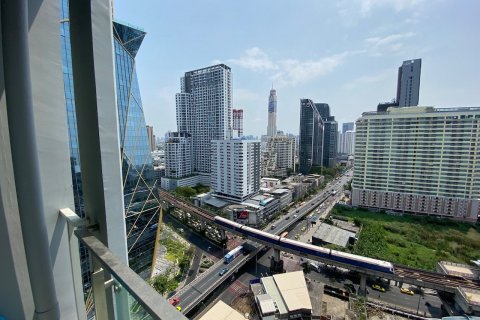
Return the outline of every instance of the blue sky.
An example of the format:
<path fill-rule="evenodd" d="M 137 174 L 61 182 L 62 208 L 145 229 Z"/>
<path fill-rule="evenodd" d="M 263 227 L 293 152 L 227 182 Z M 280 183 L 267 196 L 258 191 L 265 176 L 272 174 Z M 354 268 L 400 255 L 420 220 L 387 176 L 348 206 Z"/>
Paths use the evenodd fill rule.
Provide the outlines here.
<path fill-rule="evenodd" d="M 420 104 L 441 107 L 466 106 L 480 106 L 480 1 L 472 0 L 433 1 L 411 0 L 352 0 L 348 1 L 290 0 L 241 0 L 203 1 L 153 0 L 124 1 L 116 0 L 114 17 L 144 28 L 147 34 L 137 56 L 137 70 L 147 125 L 153 125 L 155 134 L 162 136 L 168 130 L 176 131 L 175 110 L 175 93 L 179 91 L 179 80 L 184 72 L 221 62 L 231 66 L 233 77 L 233 108 L 244 108 L 244 134 L 262 135 L 266 133 L 268 96 L 272 83 L 277 90 L 278 102 L 277 128 L 286 132 L 299 133 L 299 98 L 309 98 L 316 102 L 327 102 L 339 123 L 354 121 L 365 111 L 375 110 L 379 101 L 388 101 L 395 97 L 397 70 L 403 60 L 422 58 Z"/>

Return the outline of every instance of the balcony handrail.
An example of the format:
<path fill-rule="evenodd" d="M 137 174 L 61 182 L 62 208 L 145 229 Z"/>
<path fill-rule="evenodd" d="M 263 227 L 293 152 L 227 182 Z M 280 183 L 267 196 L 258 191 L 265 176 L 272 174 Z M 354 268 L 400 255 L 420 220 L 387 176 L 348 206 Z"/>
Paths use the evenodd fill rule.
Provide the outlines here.
<path fill-rule="evenodd" d="M 88 248 L 91 253 L 110 274 L 129 292 L 152 318 L 167 320 L 188 319 L 160 295 L 138 275 L 126 265 L 107 247 L 99 240 L 87 228 L 79 228 L 74 231 L 77 238 Z"/>

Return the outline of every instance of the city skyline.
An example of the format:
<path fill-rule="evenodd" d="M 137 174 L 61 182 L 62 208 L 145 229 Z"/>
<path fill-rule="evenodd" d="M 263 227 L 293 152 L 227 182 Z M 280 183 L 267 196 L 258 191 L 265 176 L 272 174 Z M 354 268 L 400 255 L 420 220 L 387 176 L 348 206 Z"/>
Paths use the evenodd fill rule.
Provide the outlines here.
<path fill-rule="evenodd" d="M 159 3 L 136 4 L 155 13 L 156 29 L 133 7 L 129 12 L 147 24 L 142 28 L 116 18 L 113 0 L 33 0 L 2 2 L 1 31 L 0 165 L 0 270 L 0 319 L 111 319 L 216 320 L 223 317 L 300 319 L 385 317 L 393 312 L 403 317 L 428 319 L 473 318 L 480 315 L 480 106 L 462 106 L 474 101 L 480 72 L 475 34 L 480 3 L 463 1 L 460 8 L 451 0 L 427 3 L 422 0 L 356 0 L 327 3 L 274 1 Z M 161 89 L 171 72 L 175 72 L 176 130 L 169 130 L 164 142 L 155 145 L 155 135 L 173 122 L 162 99 L 151 99 L 152 88 Z M 396 67 L 379 78 L 348 87 L 349 79 L 389 68 L 394 58 Z M 143 42 L 149 30 L 166 32 L 166 37 L 154 36 L 155 48 Z M 258 101 L 234 101 L 235 92 L 258 94 Z M 139 54 L 155 58 L 147 73 L 141 70 Z M 161 106 L 157 122 L 147 111 L 154 102 Z M 164 59 L 157 49 L 175 53 L 174 59 Z M 265 80 L 270 80 L 271 95 L 266 104 Z M 397 84 L 396 100 L 385 98 L 396 90 L 384 90 Z M 176 30 L 162 29 L 162 22 Z"/>
<path fill-rule="evenodd" d="M 236 4 L 210 2 L 206 4 L 191 2 L 182 3 L 168 2 L 164 3 L 146 2 L 141 7 L 132 2 L 117 2 L 115 8 L 116 17 L 140 25 L 147 33 L 143 45 L 145 49 L 140 51 L 137 58 L 137 66 L 147 123 L 153 125 L 156 136 L 163 136 L 168 130 L 175 131 L 175 94 L 178 89 L 178 74 L 222 61 L 232 68 L 233 108 L 243 107 L 245 114 L 244 134 L 259 136 L 266 133 L 267 117 L 265 106 L 268 102 L 267 92 L 273 84 L 277 91 L 278 105 L 277 127 L 283 131 L 298 134 L 298 104 L 300 99 L 308 97 L 316 101 L 328 101 L 335 109 L 336 120 L 340 123 L 356 121 L 364 110 L 374 111 L 378 103 L 395 98 L 398 67 L 405 60 L 422 58 L 422 81 L 419 105 L 433 105 L 437 107 L 464 106 L 480 106 L 474 85 L 480 82 L 480 67 L 476 60 L 480 47 L 479 43 L 470 39 L 471 31 L 480 27 L 474 13 L 479 11 L 480 4 L 472 1 L 458 3 L 451 1 L 429 3 L 421 1 L 356 1 L 348 5 L 344 2 L 328 4 L 305 0 L 304 5 L 268 2 L 256 3 L 248 1 Z M 195 30 L 176 22 L 186 19 L 195 24 Z M 219 10 L 225 13 L 220 19 L 213 15 Z M 198 48 L 193 56 L 188 48 Z M 244 16 L 249 16 L 249 23 L 245 25 Z M 304 21 L 316 21 L 314 26 Z"/>

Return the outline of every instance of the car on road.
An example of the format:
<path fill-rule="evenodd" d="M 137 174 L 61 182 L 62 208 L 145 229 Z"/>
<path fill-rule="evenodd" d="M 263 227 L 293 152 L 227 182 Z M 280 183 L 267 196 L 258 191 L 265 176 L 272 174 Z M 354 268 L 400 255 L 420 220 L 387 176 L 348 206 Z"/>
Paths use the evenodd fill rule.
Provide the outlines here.
<path fill-rule="evenodd" d="M 178 304 L 180 301 L 181 300 L 177 297 L 175 297 L 171 299 L 170 298 L 169 303 L 174 306 L 178 305 Z"/>
<path fill-rule="evenodd" d="M 296 240 L 298 240 L 300 235 L 298 234 L 296 234 L 295 237 Z"/>
<path fill-rule="evenodd" d="M 303 233 L 306 229 L 306 227 L 302 227 L 301 230 Z"/>
<path fill-rule="evenodd" d="M 296 210 L 296 213 L 300 212 L 298 211 L 300 210 Z"/>
<path fill-rule="evenodd" d="M 385 292 L 385 288 L 384 288 L 377 284 L 372 284 L 372 286 L 371 287 L 376 290 L 381 292 Z"/>
<path fill-rule="evenodd" d="M 224 268 L 219 272 L 219 276 L 223 276 L 224 274 L 228 272 L 228 268 Z"/>
<path fill-rule="evenodd" d="M 414 292 L 411 290 L 407 288 L 402 288 L 401 287 L 400 292 L 408 295 L 414 295 Z"/>
<path fill-rule="evenodd" d="M 272 230 L 276 228 L 276 225 L 273 224 L 271 227 Z"/>
<path fill-rule="evenodd" d="M 299 216 L 297 215 L 293 215 L 293 218 L 297 218 Z M 297 211 L 298 213 L 298 210 Z"/>
<path fill-rule="evenodd" d="M 176 308 L 179 312 L 180 310 L 181 312 L 182 308 L 181 306 L 177 306 Z"/>

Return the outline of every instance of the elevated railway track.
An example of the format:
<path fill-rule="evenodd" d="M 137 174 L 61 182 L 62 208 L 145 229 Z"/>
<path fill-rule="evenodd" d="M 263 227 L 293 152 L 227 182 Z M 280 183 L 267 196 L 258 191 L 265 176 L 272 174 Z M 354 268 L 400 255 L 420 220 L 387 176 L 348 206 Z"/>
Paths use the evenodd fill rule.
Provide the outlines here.
<path fill-rule="evenodd" d="M 160 197 L 173 206 L 196 216 L 222 230 L 228 231 L 245 237 L 258 243 L 258 247 L 255 253 L 265 246 L 273 247 L 275 249 L 288 252 L 326 264 L 359 272 L 361 274 L 379 277 L 435 290 L 453 293 L 459 287 L 480 290 L 480 281 L 465 279 L 457 276 L 445 275 L 436 272 L 417 269 L 397 264 L 393 264 L 393 272 L 384 272 L 361 267 L 357 265 L 332 260 L 327 257 L 320 257 L 299 249 L 285 246 L 282 242 L 269 243 L 269 240 L 261 240 L 256 236 L 252 237 L 252 234 L 244 233 L 242 229 L 233 229 L 226 227 L 224 223 L 219 224 L 219 219 L 207 210 L 197 207 L 181 199 L 177 198 L 168 192 L 161 190 Z M 295 221 L 290 221 L 287 225 L 270 232 L 258 230 L 258 232 L 264 234 L 268 237 L 277 236 L 294 224 Z M 320 198 L 310 207 L 310 203 L 305 205 L 312 209 L 325 201 L 329 195 Z M 242 263 L 236 266 L 235 269 L 239 268 L 254 256 L 252 251 L 248 256 L 242 257 Z M 216 288 L 209 288 L 207 290 L 203 289 L 200 295 L 203 299 L 208 290 L 210 292 Z M 289 240 L 292 243 L 297 243 L 299 247 L 306 244 L 297 241 Z M 195 280 L 189 287 L 191 289 L 198 283 Z M 196 305 L 192 302 L 188 307 L 189 310 Z M 213 277 L 218 276 L 213 273 Z M 187 288 L 180 290 L 183 292 Z M 202 277 L 206 277 L 205 273 Z"/>

